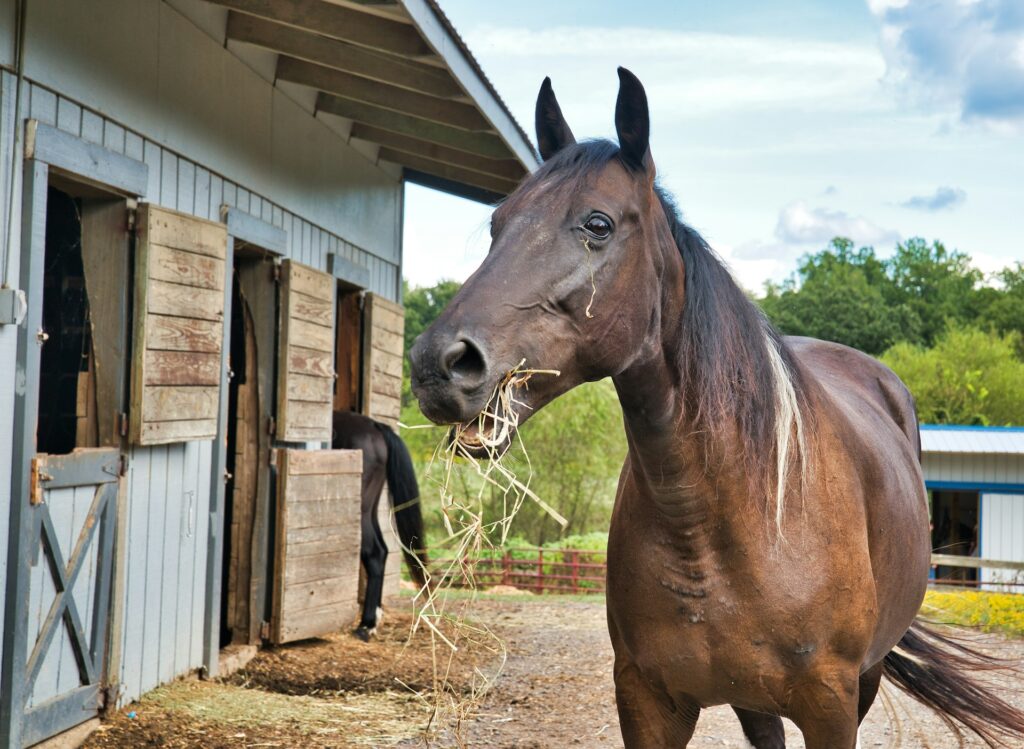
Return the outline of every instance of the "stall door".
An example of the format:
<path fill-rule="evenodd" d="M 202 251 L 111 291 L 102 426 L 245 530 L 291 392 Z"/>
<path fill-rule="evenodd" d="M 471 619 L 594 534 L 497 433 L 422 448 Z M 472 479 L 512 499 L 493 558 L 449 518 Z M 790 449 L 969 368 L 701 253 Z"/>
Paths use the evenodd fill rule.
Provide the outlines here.
<path fill-rule="evenodd" d="M 275 644 L 324 635 L 352 624 L 358 607 L 361 527 L 360 523 L 362 455 L 361 450 L 309 450 L 277 450 L 278 491 L 273 608 L 270 638 Z"/>
<path fill-rule="evenodd" d="M 25 668 L 25 692 L 28 696 L 23 726 L 23 745 L 30 745 L 96 716 L 103 703 L 104 669 L 109 621 L 113 527 L 121 464 L 120 453 L 114 448 L 80 449 L 64 456 L 37 455 L 33 462 L 33 486 L 30 500 L 35 516 L 29 589 L 28 658 Z"/>

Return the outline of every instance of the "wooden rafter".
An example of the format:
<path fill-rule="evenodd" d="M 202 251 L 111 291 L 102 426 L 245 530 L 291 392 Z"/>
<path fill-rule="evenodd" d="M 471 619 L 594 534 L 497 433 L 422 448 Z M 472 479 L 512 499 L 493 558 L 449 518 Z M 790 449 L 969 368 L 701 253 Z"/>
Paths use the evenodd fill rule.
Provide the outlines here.
<path fill-rule="evenodd" d="M 284 3 L 277 0 L 210 0 L 215 3 L 238 11 L 302 29 L 313 30 L 322 35 L 364 46 L 411 58 L 436 58 L 433 51 L 413 26 L 319 0 L 290 0 Z"/>
<path fill-rule="evenodd" d="M 418 171 L 426 172 L 448 180 L 476 186 L 503 195 L 511 193 L 517 185 L 518 181 L 499 178 L 460 168 L 419 156 L 381 147 L 377 157 Z"/>
<path fill-rule="evenodd" d="M 497 159 L 508 157 L 508 148 L 496 134 L 484 132 L 471 132 L 345 98 L 321 92 L 317 100 L 317 110 L 345 118 L 360 123 L 370 125 L 471 153 Z"/>
<path fill-rule="evenodd" d="M 520 180 L 526 172 L 523 166 L 515 159 L 494 159 L 467 153 L 463 151 L 394 132 L 370 125 L 355 123 L 350 133 L 352 137 L 375 143 L 393 150 L 420 156 L 436 161 L 490 175 L 513 180 Z"/>
<path fill-rule="evenodd" d="M 465 130 L 479 132 L 489 131 L 491 126 L 475 107 L 434 97 L 378 82 L 330 68 L 282 55 L 278 57 L 277 78 L 356 101 Z"/>
<path fill-rule="evenodd" d="M 251 44 L 295 58 L 403 88 L 443 98 L 464 98 L 465 94 L 447 71 L 303 30 L 232 10 L 228 16 L 226 36 L 230 40 Z"/>

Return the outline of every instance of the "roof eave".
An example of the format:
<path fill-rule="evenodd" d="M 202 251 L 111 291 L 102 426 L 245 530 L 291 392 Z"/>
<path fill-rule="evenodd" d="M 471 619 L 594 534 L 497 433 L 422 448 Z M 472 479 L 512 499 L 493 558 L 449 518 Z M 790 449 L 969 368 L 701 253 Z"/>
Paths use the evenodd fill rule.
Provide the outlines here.
<path fill-rule="evenodd" d="M 510 150 L 528 172 L 534 171 L 539 165 L 534 148 L 489 83 L 484 77 L 463 43 L 433 0 L 401 0 L 410 17 L 427 42 L 445 62 L 451 74 L 478 106 L 481 112 Z"/>

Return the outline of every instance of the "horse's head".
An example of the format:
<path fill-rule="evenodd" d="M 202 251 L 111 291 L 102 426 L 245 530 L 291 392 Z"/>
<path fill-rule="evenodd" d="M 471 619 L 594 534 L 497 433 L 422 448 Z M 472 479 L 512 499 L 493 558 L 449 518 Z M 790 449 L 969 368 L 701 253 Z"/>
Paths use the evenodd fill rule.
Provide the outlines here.
<path fill-rule="evenodd" d="M 411 349 L 412 386 L 424 414 L 437 423 L 468 423 L 480 414 L 502 379 L 522 362 L 527 369 L 559 369 L 560 375 L 536 376 L 514 396 L 525 404 L 520 420 L 580 383 L 617 375 L 642 356 L 658 351 L 664 255 L 656 249 L 672 241 L 654 185 L 655 170 L 649 147 L 649 116 L 646 96 L 639 80 L 627 70 L 619 68 L 620 86 L 615 114 L 619 146 L 606 141 L 577 143 L 564 119 L 548 79 L 541 86 L 536 109 L 537 140 L 544 163 L 492 215 L 490 252 L 478 270 L 469 278 L 438 320 L 419 337 Z M 673 297 L 682 297 L 682 278 Z"/>

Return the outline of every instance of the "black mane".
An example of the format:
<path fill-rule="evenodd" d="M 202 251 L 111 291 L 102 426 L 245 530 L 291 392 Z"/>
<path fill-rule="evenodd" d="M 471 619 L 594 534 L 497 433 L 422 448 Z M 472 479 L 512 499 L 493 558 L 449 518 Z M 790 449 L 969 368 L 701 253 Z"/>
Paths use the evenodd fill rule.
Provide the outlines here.
<path fill-rule="evenodd" d="M 739 286 L 722 261 L 695 229 L 685 224 L 673 199 L 661 186 L 654 187 L 685 268 L 685 295 L 678 368 L 689 420 L 697 430 L 711 437 L 734 425 L 739 441 L 741 455 L 735 457 L 745 462 L 753 485 L 771 494 L 775 468 L 776 423 L 779 416 L 776 376 L 771 363 L 771 347 L 778 351 L 799 399 L 802 390 L 798 371 L 781 336 Z M 563 149 L 546 161 L 498 210 L 514 212 L 518 206 L 536 196 L 535 190 L 542 190 L 548 200 L 568 199 L 593 175 L 619 156 L 618 145 L 602 139 L 581 142 Z"/>

